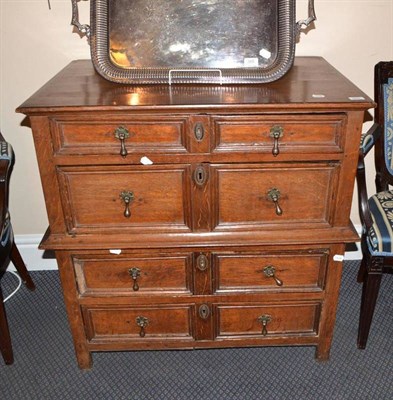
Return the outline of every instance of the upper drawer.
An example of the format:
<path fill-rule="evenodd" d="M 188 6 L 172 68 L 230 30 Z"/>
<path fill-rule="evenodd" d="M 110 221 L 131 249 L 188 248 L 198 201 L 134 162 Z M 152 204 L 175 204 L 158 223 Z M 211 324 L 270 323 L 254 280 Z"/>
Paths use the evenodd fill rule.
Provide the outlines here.
<path fill-rule="evenodd" d="M 147 167 L 137 166 L 119 166 L 63 167 L 58 169 L 63 211 L 68 231 L 74 233 L 84 233 L 116 231 L 133 230 L 138 233 L 142 231 L 171 231 L 180 232 L 189 231 L 191 215 L 188 206 L 191 191 L 190 166 L 177 164 L 177 165 L 151 166 Z"/>
<path fill-rule="evenodd" d="M 215 138 L 215 152 L 237 152 L 241 151 L 271 153 L 275 152 L 276 156 L 287 153 L 336 153 L 342 151 L 342 134 L 346 121 L 346 116 L 341 114 L 327 115 L 283 115 L 215 117 L 213 123 Z"/>
<path fill-rule="evenodd" d="M 77 120 L 64 116 L 51 118 L 51 130 L 53 137 L 54 150 L 56 154 L 73 155 L 115 155 L 121 157 L 129 153 L 187 153 L 186 146 L 187 117 L 155 116 L 136 116 L 132 118 L 128 116 L 117 117 L 101 115 L 99 119 L 95 117 L 85 117 Z"/>
<path fill-rule="evenodd" d="M 332 224 L 334 217 L 334 196 L 338 189 L 340 163 L 277 164 L 263 164 L 213 165 L 211 174 L 217 183 L 215 187 L 215 199 L 213 203 L 216 207 L 216 230 L 227 229 L 266 229 L 268 225 L 280 226 L 285 225 L 288 230 L 290 225 L 297 228 L 302 224 L 328 226 Z"/>

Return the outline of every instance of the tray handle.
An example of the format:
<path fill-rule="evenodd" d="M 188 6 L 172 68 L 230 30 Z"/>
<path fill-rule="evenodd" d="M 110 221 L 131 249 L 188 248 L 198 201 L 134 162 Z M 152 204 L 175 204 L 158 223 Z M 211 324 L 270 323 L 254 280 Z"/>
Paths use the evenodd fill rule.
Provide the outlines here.
<path fill-rule="evenodd" d="M 304 20 L 299 20 L 296 24 L 297 35 L 298 33 L 299 35 L 302 28 L 302 26 L 308 27 L 311 23 L 317 19 L 315 11 L 314 0 L 309 0 L 308 5 L 308 18 Z"/>
<path fill-rule="evenodd" d="M 90 37 L 90 26 L 87 24 L 81 24 L 79 20 L 78 0 L 71 0 L 72 4 L 72 16 L 71 25 L 74 25 L 81 33 L 86 35 L 89 39 Z"/>

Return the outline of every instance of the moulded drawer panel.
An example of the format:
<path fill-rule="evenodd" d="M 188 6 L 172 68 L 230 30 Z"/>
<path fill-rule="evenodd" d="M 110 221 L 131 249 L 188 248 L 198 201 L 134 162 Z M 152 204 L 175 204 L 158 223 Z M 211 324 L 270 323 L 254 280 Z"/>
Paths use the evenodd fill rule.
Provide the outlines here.
<path fill-rule="evenodd" d="M 66 167 L 59 169 L 58 175 L 61 182 L 62 198 L 68 230 L 76 233 L 93 231 L 97 229 L 106 230 L 128 228 L 140 231 L 165 229 L 171 231 L 188 230 L 189 222 L 189 213 L 186 208 L 190 191 L 189 185 L 190 179 L 185 179 L 189 173 L 188 166 L 178 165 L 177 166 L 125 167 Z M 122 194 L 130 192 L 132 198 L 127 205 L 127 200 Z M 129 216 L 127 216 L 127 207 L 129 211 Z"/>
<path fill-rule="evenodd" d="M 297 152 L 306 153 L 342 152 L 342 134 L 346 120 L 346 116 L 342 114 L 337 115 L 293 115 L 279 116 L 275 115 L 269 116 L 250 116 L 216 117 L 214 121 L 214 126 L 216 141 L 216 146 L 215 151 L 246 151 L 271 152 L 274 144 L 274 139 L 270 136 L 272 129 L 282 128 L 280 137 L 278 140 L 279 149 L 281 154 Z"/>
<path fill-rule="evenodd" d="M 51 120 L 51 128 L 54 138 L 55 152 L 60 154 L 83 155 L 106 154 L 120 156 L 121 141 L 115 136 L 117 130 L 125 128 L 129 135 L 124 142 L 126 148 L 129 153 L 138 152 L 187 152 L 185 143 L 187 122 L 187 117 L 172 117 L 168 116 L 157 118 L 135 116 L 131 121 L 127 116 L 117 120 L 112 117 L 106 117 L 106 121 L 86 118 L 81 120 L 76 120 L 59 117 Z M 104 114 L 101 118 L 105 120 Z"/>
<path fill-rule="evenodd" d="M 339 164 L 304 164 L 290 166 L 284 165 L 267 167 L 260 165 L 214 166 L 217 182 L 217 224 L 216 229 L 250 227 L 261 228 L 268 224 L 297 224 L 301 223 L 330 225 L 333 215 L 333 196 L 337 189 Z M 277 194 L 276 202 L 272 196 L 274 193 Z"/>
<path fill-rule="evenodd" d="M 217 305 L 218 319 L 218 332 L 217 337 L 239 337 L 244 336 L 263 337 L 271 335 L 290 335 L 309 334 L 316 335 L 319 321 L 320 309 L 320 304 L 315 303 L 309 304 L 271 305 L 252 304 L 248 305 L 244 304 L 234 305 Z M 263 333 L 263 317 L 267 318 L 265 336 Z"/>
<path fill-rule="evenodd" d="M 193 306 L 189 305 L 181 305 L 175 306 L 163 305 L 155 307 L 100 307 L 82 308 L 86 326 L 88 339 L 92 341 L 97 340 L 109 340 L 115 337 L 130 340 L 145 340 L 154 339 L 167 340 L 193 338 L 192 318 Z"/>
<path fill-rule="evenodd" d="M 191 270 L 191 254 L 178 255 L 158 256 L 153 255 L 129 256 L 104 256 L 100 255 L 78 256 L 74 256 L 73 260 L 79 292 L 85 296 L 94 295 L 133 295 L 176 293 L 190 293 Z"/>
<path fill-rule="evenodd" d="M 324 286 L 327 262 L 328 262 L 328 251 L 321 250 L 310 252 L 294 252 L 258 254 L 249 253 L 235 254 L 216 254 L 214 263 L 215 267 L 215 280 L 217 283 L 216 292 L 232 292 L 247 291 L 252 292 L 259 291 L 314 290 L 322 290 Z"/>

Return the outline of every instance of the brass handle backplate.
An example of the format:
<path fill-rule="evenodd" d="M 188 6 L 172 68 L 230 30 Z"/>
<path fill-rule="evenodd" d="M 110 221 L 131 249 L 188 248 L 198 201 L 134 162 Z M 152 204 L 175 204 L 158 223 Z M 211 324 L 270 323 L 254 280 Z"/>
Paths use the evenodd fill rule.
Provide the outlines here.
<path fill-rule="evenodd" d="M 269 200 L 273 202 L 275 205 L 275 210 L 277 215 L 281 216 L 283 213 L 278 201 L 281 196 L 281 194 L 279 190 L 275 188 L 271 188 L 267 193 L 267 196 Z"/>
<path fill-rule="evenodd" d="M 275 157 L 280 153 L 279 144 L 279 139 L 283 137 L 284 131 L 284 129 L 280 126 L 279 126 L 276 125 L 272 127 L 270 131 L 270 137 L 273 138 L 274 141 L 273 146 L 272 153 Z"/>
<path fill-rule="evenodd" d="M 140 327 L 139 337 L 145 337 L 146 334 L 145 329 L 148 326 L 149 322 L 148 318 L 147 318 L 143 316 L 137 316 L 136 319 L 136 323 L 138 327 Z"/>
<path fill-rule="evenodd" d="M 263 271 L 265 276 L 271 278 L 269 277 L 273 278 L 278 287 L 283 285 L 283 281 L 279 279 L 276 275 L 276 270 L 274 266 L 273 265 L 269 265 L 265 267 Z"/>
<path fill-rule="evenodd" d="M 122 193 L 121 191 L 120 197 L 124 203 L 125 205 L 125 209 L 123 215 L 127 218 L 131 217 L 130 204 L 134 199 L 134 193 L 131 191 L 123 191 Z"/>
<path fill-rule="evenodd" d="M 262 335 L 265 336 L 268 334 L 267 328 L 268 322 L 269 324 L 272 320 L 272 316 L 267 314 L 265 314 L 258 317 L 258 323 L 259 321 L 262 325 Z"/>
<path fill-rule="evenodd" d="M 133 267 L 128 270 L 129 274 L 133 281 L 133 289 L 134 291 L 138 291 L 139 289 L 139 285 L 137 281 L 138 277 L 140 276 L 141 272 L 139 268 Z"/>
<path fill-rule="evenodd" d="M 115 131 L 115 138 L 119 140 L 120 140 L 121 145 L 120 154 L 123 158 L 127 156 L 128 152 L 125 145 L 125 140 L 130 137 L 130 134 L 126 127 L 119 126 Z"/>

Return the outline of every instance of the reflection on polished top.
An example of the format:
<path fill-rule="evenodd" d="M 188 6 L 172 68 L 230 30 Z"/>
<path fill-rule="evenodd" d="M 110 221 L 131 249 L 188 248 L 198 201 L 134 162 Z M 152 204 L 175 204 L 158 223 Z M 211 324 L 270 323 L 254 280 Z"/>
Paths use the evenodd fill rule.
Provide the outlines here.
<path fill-rule="evenodd" d="M 204 109 L 209 108 L 216 108 L 222 105 L 239 106 L 251 108 L 263 106 L 267 109 L 314 108 L 325 107 L 328 102 L 332 108 L 367 108 L 371 107 L 372 100 L 322 58 L 318 57 L 296 57 L 294 66 L 289 73 L 279 80 L 271 83 L 254 85 L 212 85 L 208 86 L 196 85 L 151 85 L 141 86 L 116 84 L 106 80 L 96 73 L 91 62 L 87 60 L 80 60 L 72 62 L 18 108 L 18 112 L 30 112 L 37 113 L 48 109 L 59 110 L 66 110 L 75 107 L 101 107 L 108 110 L 137 107 L 150 109 L 162 107 L 181 106 Z"/>
<path fill-rule="evenodd" d="M 108 4 L 109 22 L 109 44 L 111 61 L 120 68 L 165 67 L 188 68 L 218 68 L 269 67 L 277 57 L 278 47 L 278 4 L 277 0 L 185 0 L 168 2 L 167 0 L 117 0 Z"/>

